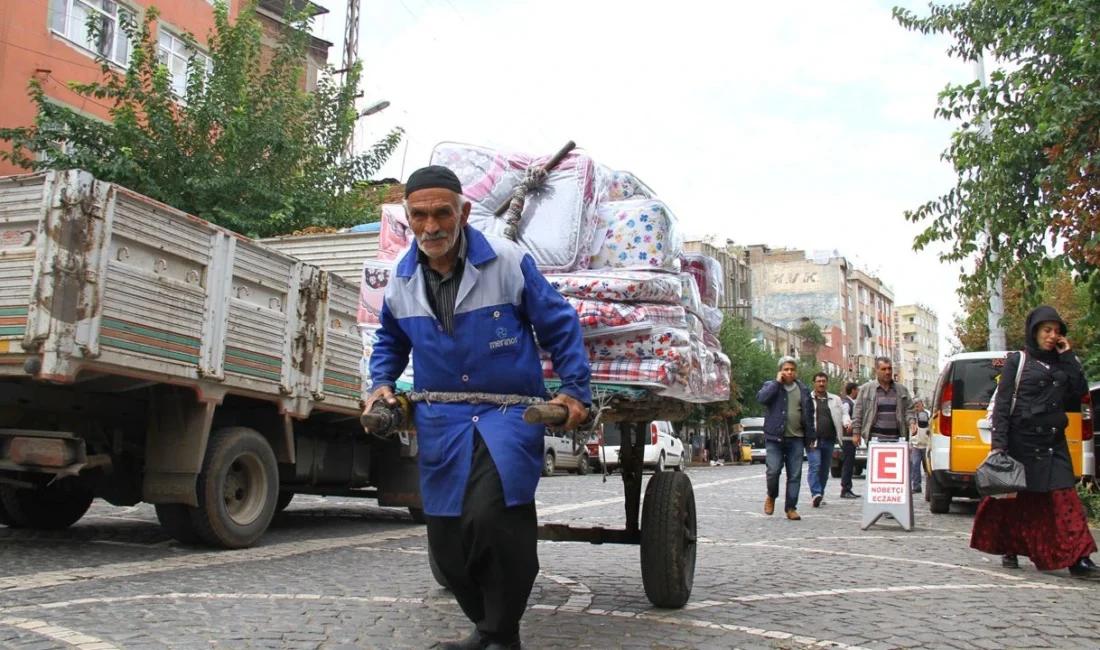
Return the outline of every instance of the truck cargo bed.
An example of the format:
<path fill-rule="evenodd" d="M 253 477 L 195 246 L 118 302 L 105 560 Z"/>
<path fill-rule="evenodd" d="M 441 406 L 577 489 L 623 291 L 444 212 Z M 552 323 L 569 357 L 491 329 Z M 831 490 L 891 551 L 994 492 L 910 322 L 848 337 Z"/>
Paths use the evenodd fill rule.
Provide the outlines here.
<path fill-rule="evenodd" d="M 229 393 L 277 402 L 281 411 L 296 417 L 306 417 L 314 408 L 356 415 L 361 409 L 360 340 L 356 325 L 357 289 L 352 283 L 312 265 L 113 184 L 98 181 L 82 171 L 40 173 L 0 178 L 0 375 L 69 384 L 107 375 L 192 386 L 205 401 L 220 402 Z"/>

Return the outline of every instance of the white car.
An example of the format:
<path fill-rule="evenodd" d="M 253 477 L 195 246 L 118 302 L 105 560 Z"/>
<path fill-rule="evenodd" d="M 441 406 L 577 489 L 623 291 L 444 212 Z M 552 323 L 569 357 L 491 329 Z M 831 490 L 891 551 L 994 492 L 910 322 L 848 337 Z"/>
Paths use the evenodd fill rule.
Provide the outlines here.
<path fill-rule="evenodd" d="M 555 471 L 565 470 L 570 473 L 587 474 L 590 466 L 588 450 L 583 447 L 578 450 L 574 450 L 573 433 L 547 430 L 544 436 L 544 453 L 543 476 L 548 477 L 553 475 Z"/>
<path fill-rule="evenodd" d="M 683 442 L 675 436 L 671 423 L 664 421 L 655 421 L 650 423 L 650 433 L 644 448 L 643 467 L 657 471 L 663 471 L 668 468 L 682 472 L 686 464 Z M 588 452 L 594 466 L 606 465 L 608 471 L 612 471 L 620 465 L 621 430 L 618 423 L 605 423 L 600 426 L 602 430 L 598 441 L 590 442 Z"/>

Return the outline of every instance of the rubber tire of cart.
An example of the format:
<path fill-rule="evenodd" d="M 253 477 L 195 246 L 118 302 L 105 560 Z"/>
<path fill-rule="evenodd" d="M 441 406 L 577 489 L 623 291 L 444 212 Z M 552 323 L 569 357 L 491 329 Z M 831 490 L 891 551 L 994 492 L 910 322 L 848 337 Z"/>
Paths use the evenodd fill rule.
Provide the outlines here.
<path fill-rule="evenodd" d="M 554 474 L 555 466 L 555 460 L 552 452 L 547 452 L 544 457 L 544 460 L 542 472 L 542 477 L 550 477 Z"/>
<path fill-rule="evenodd" d="M 231 550 L 252 546 L 266 530 L 274 514 L 279 494 L 277 462 L 274 453 L 265 438 L 255 430 L 244 427 L 229 427 L 212 432 L 207 448 L 202 468 L 197 481 L 198 507 L 192 513 L 192 519 L 200 539 L 210 545 Z M 245 470 L 249 474 L 256 474 L 254 488 L 263 490 L 258 511 L 246 522 L 235 521 L 226 507 L 224 490 L 227 473 L 243 459 L 243 463 L 253 465 Z M 257 498 L 242 489 L 246 499 Z"/>
<path fill-rule="evenodd" d="M 692 592 L 697 552 L 697 534 L 696 507 L 692 485 L 687 473 L 663 472 L 654 475 L 648 483 L 642 508 L 641 527 L 641 567 L 644 590 L 649 601 L 658 608 L 681 609 L 688 601 Z"/>
<path fill-rule="evenodd" d="M 449 591 L 451 590 L 443 575 L 431 551 L 431 548 L 429 544 L 428 551 L 428 558 L 430 571 L 433 577 L 439 586 Z"/>
<path fill-rule="evenodd" d="M 190 545 L 196 545 L 201 541 L 193 522 L 193 512 L 196 508 L 183 504 L 155 504 L 155 510 L 157 518 L 162 528 L 169 536 L 183 544 Z"/>
<path fill-rule="evenodd" d="M 832 478 L 841 478 L 842 474 L 842 467 L 838 465 L 831 465 L 830 470 L 830 474 Z"/>
<path fill-rule="evenodd" d="M 943 487 L 933 473 L 929 478 L 928 482 L 927 497 L 930 512 L 934 514 L 944 514 L 949 512 L 952 498 L 950 490 Z"/>
<path fill-rule="evenodd" d="M 41 488 L 18 488 L 6 485 L 0 486 L 0 502 L 7 517 L 16 527 L 44 530 L 61 530 L 69 527 L 81 519 L 89 508 L 94 498 L 92 492 L 78 485 L 70 477 Z"/>
<path fill-rule="evenodd" d="M 410 507 L 406 508 L 413 522 L 423 525 L 426 524 L 426 519 L 425 514 L 423 508 Z"/>
<path fill-rule="evenodd" d="M 276 502 L 275 513 L 281 513 L 286 509 L 295 497 L 295 493 L 288 491 L 280 491 Z"/>

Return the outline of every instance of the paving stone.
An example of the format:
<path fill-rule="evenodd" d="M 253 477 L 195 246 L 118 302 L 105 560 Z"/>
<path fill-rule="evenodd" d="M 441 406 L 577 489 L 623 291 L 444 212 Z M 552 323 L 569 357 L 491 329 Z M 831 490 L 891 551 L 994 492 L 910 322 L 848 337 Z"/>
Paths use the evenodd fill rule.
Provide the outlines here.
<path fill-rule="evenodd" d="M 691 468 L 702 537 L 691 603 L 707 605 L 696 610 L 654 610 L 644 595 L 637 546 L 539 543 L 541 571 L 521 629 L 526 648 L 592 648 L 801 650 L 821 641 L 873 648 L 1099 647 L 1100 614 L 1093 605 L 1100 597 L 1100 586 L 1029 570 L 1004 572 L 993 559 L 967 547 L 973 512 L 962 506 L 950 515 L 933 516 L 918 502 L 915 531 L 908 534 L 886 524 L 859 531 L 859 503 L 838 500 L 838 482 L 830 481 L 827 507 L 806 512 L 801 523 L 759 516 L 763 492 L 763 467 Z M 462 639 L 472 628 L 448 593 L 437 586 L 428 571 L 423 528 L 411 524 L 403 511 L 379 508 L 368 501 L 300 496 L 273 524 L 259 548 L 229 554 L 185 547 L 166 541 L 149 506 L 122 510 L 96 501 L 86 518 L 68 531 L 39 535 L 0 529 L 0 618 L 22 616 L 96 637 L 123 650 L 287 649 L 428 648 L 441 639 Z M 540 509 L 598 501 L 622 494 L 619 478 L 557 476 L 541 481 L 537 497 Z M 622 526 L 621 504 L 584 505 L 543 518 L 576 525 Z M 72 650 L 70 645 L 0 624 L 0 650 Z M 590 607 L 572 611 L 558 609 L 572 598 L 591 599 Z M 588 589 L 583 596 L 554 580 L 559 576 Z M 62 605 L 13 611 L 4 609 L 54 603 Z M 17 589 L 43 579 L 56 585 Z M 58 582 L 58 572 L 80 579 Z"/>

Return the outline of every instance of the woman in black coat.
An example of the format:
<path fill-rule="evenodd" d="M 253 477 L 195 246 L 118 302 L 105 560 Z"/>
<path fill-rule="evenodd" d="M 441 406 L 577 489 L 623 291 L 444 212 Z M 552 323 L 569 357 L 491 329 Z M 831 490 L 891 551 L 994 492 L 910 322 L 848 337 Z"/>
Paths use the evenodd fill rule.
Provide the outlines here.
<path fill-rule="evenodd" d="M 977 512 L 972 533 L 971 547 L 989 553 L 1003 555 L 1002 564 L 1008 568 L 1018 568 L 1018 555 L 1028 556 L 1040 571 L 1068 568 L 1074 576 L 1097 578 L 1100 572 L 1088 556 L 1098 548 L 1088 528 L 1084 509 L 1075 490 L 1075 477 L 1065 432 L 1068 425 L 1067 406 L 1078 405 L 1089 389 L 1082 367 L 1065 336 L 1068 328 L 1056 311 L 1047 305 L 1032 310 L 1027 319 L 1026 353 L 1008 354 L 994 401 L 992 420 L 992 452 L 1005 452 L 1025 466 L 1027 487 L 1014 498 L 984 498 Z M 1016 380 L 1022 356 L 1025 363 L 1017 391 Z"/>

